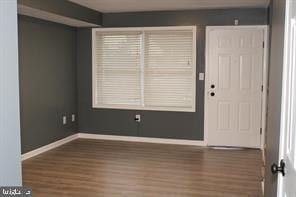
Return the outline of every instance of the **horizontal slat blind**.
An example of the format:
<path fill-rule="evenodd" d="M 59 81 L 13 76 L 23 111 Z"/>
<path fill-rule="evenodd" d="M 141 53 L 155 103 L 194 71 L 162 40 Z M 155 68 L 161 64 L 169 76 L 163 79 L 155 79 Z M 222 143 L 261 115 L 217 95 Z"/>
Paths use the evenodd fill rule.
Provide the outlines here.
<path fill-rule="evenodd" d="M 141 103 L 141 93 L 140 56 L 141 32 L 132 32 L 97 32 L 95 37 L 96 75 L 95 74 L 96 80 L 95 79 L 96 86 L 95 93 L 96 105 L 124 105 L 139 106 Z"/>
<path fill-rule="evenodd" d="M 196 76 L 195 69 L 196 31 L 194 27 L 159 27 L 157 28 L 118 28 L 104 29 L 102 28 L 93 30 L 93 106 L 100 108 L 157 110 L 174 111 L 195 111 L 195 81 Z"/>
<path fill-rule="evenodd" d="M 193 61 L 193 35 L 192 30 L 163 30 L 159 31 L 145 31 L 145 54 L 144 58 L 145 66 L 144 83 L 145 81 L 144 90 L 145 106 L 156 107 L 192 108 L 194 100 L 193 89 L 194 87 L 195 77 Z"/>

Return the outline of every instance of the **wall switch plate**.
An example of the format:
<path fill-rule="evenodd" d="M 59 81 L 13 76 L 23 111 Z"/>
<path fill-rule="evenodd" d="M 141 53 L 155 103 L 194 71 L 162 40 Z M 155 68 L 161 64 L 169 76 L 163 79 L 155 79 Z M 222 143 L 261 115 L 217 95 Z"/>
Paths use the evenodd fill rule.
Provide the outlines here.
<path fill-rule="evenodd" d="M 141 122 L 141 115 L 137 114 L 136 116 L 135 114 L 135 121 L 137 122 Z"/>
<path fill-rule="evenodd" d="M 75 114 L 72 114 L 71 117 L 71 121 L 74 122 L 75 122 L 76 118 L 75 120 Z"/>
<path fill-rule="evenodd" d="M 199 73 L 199 80 L 203 81 L 204 79 L 204 73 Z"/>
<path fill-rule="evenodd" d="M 67 123 L 67 117 L 65 116 L 64 115 L 62 119 L 63 125 L 66 125 Z"/>
<path fill-rule="evenodd" d="M 239 20 L 237 19 L 234 20 L 234 25 L 237 25 L 235 26 L 239 25 Z"/>

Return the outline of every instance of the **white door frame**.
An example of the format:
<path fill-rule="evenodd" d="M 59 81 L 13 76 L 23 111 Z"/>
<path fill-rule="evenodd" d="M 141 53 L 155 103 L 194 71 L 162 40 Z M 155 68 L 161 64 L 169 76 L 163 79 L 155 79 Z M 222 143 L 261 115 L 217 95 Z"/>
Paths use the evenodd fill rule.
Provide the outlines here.
<path fill-rule="evenodd" d="M 217 30 L 241 29 L 250 28 L 255 28 L 262 29 L 264 32 L 264 51 L 263 56 L 264 54 L 263 61 L 263 90 L 262 101 L 261 122 L 262 133 L 261 136 L 261 142 L 260 147 L 262 151 L 263 150 L 265 145 L 266 123 L 267 105 L 268 71 L 269 49 L 269 26 L 267 25 L 257 25 L 253 26 L 246 25 L 242 26 L 207 26 L 206 29 L 206 52 L 205 50 L 206 55 L 205 57 L 206 61 L 205 66 L 205 85 L 204 98 L 205 102 L 204 115 L 204 141 L 207 146 L 208 144 L 208 134 L 209 132 L 207 123 L 208 121 L 208 116 L 207 112 L 209 108 L 207 98 L 208 100 L 207 93 L 209 85 L 208 72 L 208 67 L 210 55 L 209 54 L 209 39 L 210 31 Z"/>

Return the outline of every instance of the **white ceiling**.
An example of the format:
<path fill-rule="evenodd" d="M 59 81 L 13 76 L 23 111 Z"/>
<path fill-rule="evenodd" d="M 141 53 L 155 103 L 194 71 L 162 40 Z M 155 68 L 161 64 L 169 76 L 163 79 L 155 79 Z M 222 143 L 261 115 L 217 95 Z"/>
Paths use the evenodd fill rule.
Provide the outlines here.
<path fill-rule="evenodd" d="M 154 11 L 175 10 L 187 10 L 200 9 L 223 8 L 245 8 L 262 7 L 266 8 L 269 4 L 269 0 L 68 0 L 81 5 L 104 13 L 115 12 L 126 12 L 149 11 Z"/>

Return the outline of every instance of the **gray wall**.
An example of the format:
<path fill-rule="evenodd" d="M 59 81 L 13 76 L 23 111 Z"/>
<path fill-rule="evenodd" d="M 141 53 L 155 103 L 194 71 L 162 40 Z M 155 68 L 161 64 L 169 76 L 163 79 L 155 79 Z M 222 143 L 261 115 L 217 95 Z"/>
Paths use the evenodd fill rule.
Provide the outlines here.
<path fill-rule="evenodd" d="M 78 87 L 78 97 L 79 131 L 83 132 L 105 134 L 128 135 L 133 136 L 150 137 L 171 138 L 182 139 L 203 140 L 204 102 L 204 81 L 197 81 L 196 113 L 148 111 L 126 110 L 92 109 L 91 74 L 91 33 L 90 29 L 79 29 L 77 35 L 77 53 Z M 108 27 L 154 26 L 186 25 L 197 25 L 197 72 L 204 72 L 205 62 L 205 25 L 233 25 L 235 19 L 239 19 L 241 25 L 263 25 L 268 23 L 268 9 L 226 9 L 224 10 L 210 10 L 188 11 L 149 12 L 129 13 L 116 13 L 103 14 L 103 26 Z M 142 114 L 142 121 L 139 125 L 133 121 L 135 114 Z"/>
<path fill-rule="evenodd" d="M 76 84 L 76 29 L 61 25 L 32 18 L 23 16 L 19 16 L 19 47 L 20 77 L 21 109 L 21 126 L 22 152 L 24 153 L 68 136 L 77 131 L 77 124 L 70 122 L 70 115 L 76 112 Z M 62 115 L 67 115 L 68 121 L 68 125 L 62 125 Z"/>
<path fill-rule="evenodd" d="M 109 13 L 103 14 L 103 23 L 102 23 L 104 27 L 119 27 L 142 26 L 152 26 L 193 25 L 203 26 L 210 25 L 233 25 L 235 18 L 239 20 L 241 25 L 247 25 L 266 24 L 268 20 L 268 10 L 259 8 L 257 9 L 227 9 L 203 10 L 181 11 L 164 11 L 144 12 L 122 13 Z"/>
<path fill-rule="evenodd" d="M 18 64 L 17 28 L 17 13 L 16 0 L 11 0 L 7 1 L 0 1 L 0 90 L 1 94 L 0 99 L 0 186 L 19 186 L 22 184 L 21 177 L 20 128 L 19 101 L 19 87 Z"/>
<path fill-rule="evenodd" d="M 269 84 L 268 108 L 267 129 L 267 145 L 266 154 L 267 156 L 266 161 L 265 194 L 266 197 L 271 197 L 276 196 L 277 188 L 277 176 L 271 174 L 270 167 L 273 163 L 278 163 L 279 142 L 281 110 L 281 101 L 282 79 L 283 58 L 285 19 L 285 0 L 273 0 L 271 7 L 271 49 L 270 53 Z"/>

